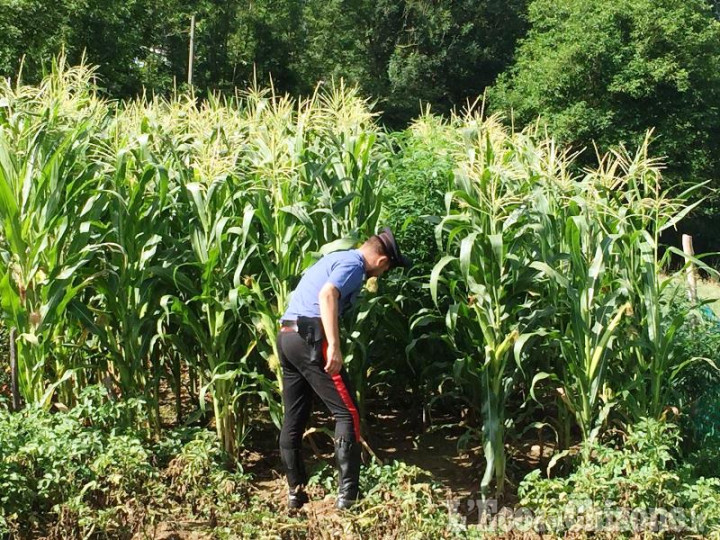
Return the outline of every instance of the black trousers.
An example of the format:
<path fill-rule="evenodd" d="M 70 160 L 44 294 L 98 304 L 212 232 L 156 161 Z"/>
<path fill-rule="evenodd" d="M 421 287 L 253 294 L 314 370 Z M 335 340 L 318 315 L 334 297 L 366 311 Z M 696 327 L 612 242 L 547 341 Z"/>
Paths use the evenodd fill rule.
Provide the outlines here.
<path fill-rule="evenodd" d="M 330 376 L 324 369 L 327 344 L 324 340 L 312 345 L 297 332 L 282 328 L 277 341 L 280 360 L 283 372 L 283 392 L 284 414 L 283 424 L 280 436 L 280 447 L 286 449 L 300 449 L 303 435 L 311 411 L 313 394 L 318 395 L 333 415 L 335 420 L 335 440 L 344 439 L 348 441 L 360 441 L 359 415 L 355 398 L 344 366 L 338 375 Z M 321 351 L 312 352 L 314 347 L 320 347 Z"/>

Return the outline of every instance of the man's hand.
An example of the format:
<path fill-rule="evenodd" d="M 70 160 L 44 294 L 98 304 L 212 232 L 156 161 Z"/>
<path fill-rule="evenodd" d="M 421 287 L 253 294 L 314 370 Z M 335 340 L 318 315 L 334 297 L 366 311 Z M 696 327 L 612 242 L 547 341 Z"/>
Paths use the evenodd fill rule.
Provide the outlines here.
<path fill-rule="evenodd" d="M 326 362 L 324 368 L 327 373 L 332 376 L 340 372 L 343 366 L 343 360 L 339 345 L 331 345 L 328 343 L 326 354 Z"/>

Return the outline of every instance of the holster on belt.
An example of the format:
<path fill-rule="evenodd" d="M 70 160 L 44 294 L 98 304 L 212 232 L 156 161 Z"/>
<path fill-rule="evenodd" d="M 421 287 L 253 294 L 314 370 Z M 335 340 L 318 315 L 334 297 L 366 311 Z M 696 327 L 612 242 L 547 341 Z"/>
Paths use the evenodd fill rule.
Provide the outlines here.
<path fill-rule="evenodd" d="M 321 318 L 309 317 L 297 317 L 298 334 L 312 347 L 310 362 L 321 362 L 323 359 L 323 341 L 325 337 Z"/>

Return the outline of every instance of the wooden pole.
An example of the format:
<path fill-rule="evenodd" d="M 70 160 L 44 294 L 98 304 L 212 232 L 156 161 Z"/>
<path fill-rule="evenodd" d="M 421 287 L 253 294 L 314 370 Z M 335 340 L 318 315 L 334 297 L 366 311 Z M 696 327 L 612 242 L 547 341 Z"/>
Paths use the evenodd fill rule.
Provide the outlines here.
<path fill-rule="evenodd" d="M 697 279 L 695 269 L 695 267 L 690 258 L 694 256 L 693 244 L 691 235 L 682 234 L 682 241 L 683 251 L 686 256 L 686 272 L 688 287 L 688 298 L 691 303 L 695 303 L 697 300 Z"/>
<path fill-rule="evenodd" d="M 188 86 L 192 88 L 193 70 L 194 43 L 195 23 L 195 15 L 192 15 L 191 20 L 189 51 L 188 74 Z"/>
<path fill-rule="evenodd" d="M 9 340 L 10 363 L 11 369 L 11 383 L 12 407 L 14 411 L 19 411 L 21 407 L 21 403 L 19 389 L 16 344 L 16 330 L 13 326 L 10 331 Z"/>

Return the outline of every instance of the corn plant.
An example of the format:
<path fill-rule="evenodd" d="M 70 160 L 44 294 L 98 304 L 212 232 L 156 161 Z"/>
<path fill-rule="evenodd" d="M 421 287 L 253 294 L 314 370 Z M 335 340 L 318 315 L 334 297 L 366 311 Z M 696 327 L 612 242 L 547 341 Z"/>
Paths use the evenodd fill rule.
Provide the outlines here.
<path fill-rule="evenodd" d="M 674 199 L 661 190 L 659 164 L 648 156 L 647 139 L 634 156 L 618 151 L 601 159 L 599 166 L 571 184 L 549 186 L 546 200 L 564 201 L 562 205 L 552 204 L 552 211 L 543 211 L 540 257 L 533 265 L 547 277 L 541 292 L 553 307 L 552 337 L 562 353 L 562 361 L 550 372 L 538 372 L 532 385 L 543 379 L 550 379 L 558 388 L 562 402 L 576 419 L 585 440 L 595 439 L 612 409 L 620 405 L 624 413 L 636 419 L 650 415 L 658 418 L 668 404 L 673 382 L 692 359 L 680 358 L 673 344 L 676 331 L 684 322 L 689 312 L 680 310 L 669 319 L 666 306 L 672 299 L 672 278 L 661 278 L 664 262 L 659 256 L 659 234 L 679 221 L 695 206 L 682 203 L 696 186 Z"/>
<path fill-rule="evenodd" d="M 199 345 L 201 373 L 205 384 L 200 400 L 204 405 L 204 393 L 211 387 L 217 434 L 228 454 L 234 455 L 247 427 L 247 418 L 239 400 L 248 389 L 248 358 L 255 344 L 252 331 L 247 320 L 242 319 L 242 310 L 245 300 L 238 290 L 245 267 L 256 248 L 247 242 L 252 209 L 242 210 L 241 193 L 234 193 L 232 177 L 215 179 L 207 186 L 198 182 L 187 182 L 180 203 L 187 206 L 191 217 L 188 239 L 191 249 L 178 264 L 173 273 L 179 289 L 177 294 L 164 296 L 161 302 L 168 314 L 176 316 L 186 330 Z"/>
<path fill-rule="evenodd" d="M 7 84 L 1 89 L 2 115 L 0 119 L 0 222 L 2 226 L 0 280 L 3 314 L 8 326 L 18 329 L 17 349 L 21 392 L 27 401 L 44 402 L 49 381 L 67 380 L 71 373 L 65 373 L 62 363 L 51 364 L 50 359 L 54 346 L 53 337 L 58 336 L 69 306 L 98 273 L 86 267 L 102 248 L 100 235 L 96 227 L 100 213 L 102 195 L 97 191 L 97 169 L 87 158 L 95 130 L 101 129 L 105 118 L 104 111 L 90 91 L 90 71 L 83 67 L 67 71 L 56 65 L 52 73 L 36 91 L 12 90 Z"/>
<path fill-rule="evenodd" d="M 304 149 L 307 125 L 312 116 L 312 103 L 301 105 L 296 117 L 293 103 L 288 99 L 269 97 L 260 92 L 247 95 L 247 151 L 244 157 L 246 172 L 252 180 L 250 189 L 257 226 L 254 241 L 263 247 L 256 254 L 264 272 L 255 289 L 260 298 L 255 315 L 267 337 L 270 353 L 267 358 L 276 375 L 279 384 L 282 380 L 276 347 L 279 317 L 286 306 L 295 279 L 307 264 L 309 252 L 318 250 L 322 242 L 311 216 L 314 186 L 302 180 L 300 173 L 302 153 Z"/>
<path fill-rule="evenodd" d="M 598 229 L 597 222 L 586 214 L 567 217 L 564 239 L 567 243 L 555 255 L 552 261 L 536 261 L 531 264 L 555 282 L 563 292 L 551 300 L 559 317 L 559 327 L 556 335 L 563 358 L 560 375 L 541 372 L 536 375 L 532 384 L 548 376 L 561 383 L 563 400 L 574 415 L 586 440 L 594 439 L 600 428 L 596 421 L 605 419 L 612 403 L 604 394 L 609 369 L 608 364 L 613 356 L 613 342 L 622 321 L 630 312 L 631 305 L 628 301 L 626 283 L 607 272 L 607 266 L 612 264 L 614 239 L 604 235 Z M 598 417 L 597 409 L 602 398 L 606 406 Z"/>
<path fill-rule="evenodd" d="M 544 366 L 551 371 L 540 371 L 533 377 L 532 390 L 542 379 L 549 379 L 556 388 L 561 406 L 566 408 L 580 427 L 584 440 L 594 440 L 616 401 L 614 393 L 618 388 L 613 379 L 622 368 L 622 333 L 632 314 L 631 285 L 623 271 L 624 260 L 619 247 L 624 238 L 617 229 L 612 194 L 619 181 L 616 172 L 588 171 L 584 178 L 579 179 L 566 175 L 556 176 L 570 181 L 544 182 L 541 210 L 538 258 L 531 264 L 547 278 L 537 290 L 553 313 L 548 323 L 550 344 L 560 351 L 561 356 L 557 365 Z M 562 430 L 564 446 L 568 444 L 569 425 Z"/>
<path fill-rule="evenodd" d="M 76 309 L 83 314 L 88 326 L 101 340 L 103 348 L 109 353 L 110 361 L 108 367 L 124 396 L 142 394 L 149 408 L 148 414 L 157 435 L 160 429 L 157 388 L 159 381 L 156 362 L 150 361 L 156 334 L 157 321 L 161 316 L 159 299 L 161 294 L 159 274 L 170 272 L 164 265 L 163 240 L 167 241 L 169 220 L 170 183 L 167 170 L 153 159 L 147 147 L 147 137 L 140 136 L 136 141 L 119 140 L 119 148 L 109 147 L 104 152 L 108 158 L 106 179 L 103 187 L 108 199 L 103 210 L 107 229 L 105 239 L 109 246 L 106 256 L 95 263 L 103 270 L 102 277 L 93 283 L 94 296 L 89 303 L 90 308 L 78 305 Z"/>
<path fill-rule="evenodd" d="M 456 189 L 446 194 L 447 214 L 438 226 L 438 236 L 443 249 L 446 253 L 432 271 L 430 285 L 433 299 L 438 302 L 438 285 L 442 277 L 453 303 L 447 314 L 447 324 L 463 355 L 459 368 L 468 373 L 479 383 L 474 392 L 474 399 L 482 404 L 483 420 L 483 444 L 486 467 L 481 483 L 481 494 L 488 495 L 494 478 L 496 493 L 502 493 L 505 479 L 505 453 L 504 449 L 505 399 L 517 372 L 510 363 L 512 355 L 519 361 L 524 343 L 533 335 L 533 300 L 530 293 L 537 271 L 532 267 L 534 238 L 533 211 L 526 197 L 531 194 L 533 177 L 527 174 L 523 147 L 531 142 L 522 136 L 510 136 L 492 118 L 484 122 L 475 116 L 468 123 L 465 143 L 461 147 L 462 155 L 458 158 L 459 168 L 455 173 Z"/>
<path fill-rule="evenodd" d="M 267 358 L 277 374 L 278 382 L 282 380 L 275 348 L 279 317 L 286 308 L 290 293 L 304 270 L 319 256 L 333 250 L 353 247 L 360 238 L 375 233 L 380 212 L 380 170 L 382 155 L 377 148 L 377 133 L 364 104 L 353 92 L 341 88 L 296 104 L 286 99 L 254 92 L 247 96 L 248 138 L 247 171 L 250 175 L 257 226 L 255 240 L 264 247 L 256 255 L 262 266 L 262 283 L 255 288 L 258 297 L 256 317 L 266 336 Z"/>
<path fill-rule="evenodd" d="M 624 151 L 619 151 L 603 160 L 596 174 L 599 182 L 606 185 L 611 201 L 605 210 L 609 218 L 602 221 L 612 224 L 613 232 L 619 235 L 618 247 L 622 263 L 620 269 L 633 297 L 633 324 L 628 330 L 628 344 L 624 374 L 632 379 L 632 384 L 624 387 L 623 405 L 635 420 L 646 417 L 660 418 L 672 401 L 672 394 L 683 370 L 695 361 L 704 360 L 715 366 L 713 359 L 690 358 L 681 354 L 674 345 L 677 331 L 690 320 L 693 306 L 683 305 L 678 309 L 671 309 L 673 304 L 678 304 L 679 289 L 674 286 L 684 268 L 677 274 L 663 275 L 671 254 L 682 254 L 672 246 L 660 254 L 660 236 L 662 232 L 674 226 L 703 201 L 688 203 L 688 198 L 703 188 L 704 184 L 695 184 L 675 195 L 662 187 L 661 162 L 648 157 L 648 138 L 633 156 Z M 698 265 L 711 275 L 718 275 L 715 270 L 696 259 L 687 264 Z"/>

